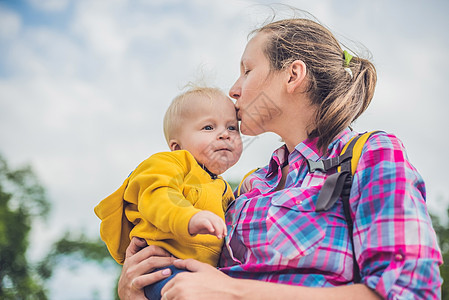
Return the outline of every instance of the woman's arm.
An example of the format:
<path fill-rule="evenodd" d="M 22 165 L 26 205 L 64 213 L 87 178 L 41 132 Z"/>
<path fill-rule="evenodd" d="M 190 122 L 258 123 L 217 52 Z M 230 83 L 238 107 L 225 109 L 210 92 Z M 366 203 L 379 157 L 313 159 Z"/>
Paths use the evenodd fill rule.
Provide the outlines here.
<path fill-rule="evenodd" d="M 441 255 L 425 202 L 425 187 L 423 179 L 408 159 L 402 142 L 394 135 L 383 133 L 378 133 L 370 138 L 365 145 L 354 178 L 351 193 L 351 204 L 354 215 L 354 244 L 358 262 L 361 267 L 362 282 L 387 299 L 393 298 L 434 299 L 441 297 L 441 279 L 438 266 L 442 263 Z"/>
<path fill-rule="evenodd" d="M 285 299 L 342 299 L 346 300 L 355 299 L 380 299 L 373 291 L 361 284 L 331 288 L 312 288 L 265 282 L 261 281 L 231 278 L 210 265 L 191 259 L 185 260 L 176 260 L 161 248 L 154 246 L 149 246 L 139 250 L 146 245 L 145 241 L 133 238 L 127 250 L 127 255 L 118 284 L 118 294 L 121 300 L 132 299 L 146 299 L 143 291 L 144 287 L 171 275 L 169 268 L 152 273 L 147 274 L 156 268 L 160 268 L 174 263 L 176 267 L 186 269 L 192 272 L 180 273 L 167 283 L 162 290 L 165 299 Z"/>
<path fill-rule="evenodd" d="M 174 263 L 175 267 L 188 269 L 190 272 L 180 273 L 166 284 L 162 290 L 163 299 L 272 299 L 322 299 L 326 300 L 333 299 L 342 299 L 346 300 L 355 299 L 381 299 L 378 295 L 363 284 L 358 284 L 338 287 L 326 288 L 314 288 L 273 283 L 255 280 L 239 279 L 231 278 L 218 270 L 206 264 L 190 259 L 186 260 L 176 260 Z"/>
<path fill-rule="evenodd" d="M 161 268 L 172 264 L 175 259 L 166 251 L 159 247 L 151 245 L 145 248 L 147 242 L 133 237 L 129 246 L 126 251 L 126 257 L 120 277 L 118 285 L 118 294 L 121 300 L 132 299 L 146 299 L 143 290 L 144 287 L 169 276 L 171 273 L 170 269 L 165 269 L 152 273 L 148 273 L 157 268 Z"/>

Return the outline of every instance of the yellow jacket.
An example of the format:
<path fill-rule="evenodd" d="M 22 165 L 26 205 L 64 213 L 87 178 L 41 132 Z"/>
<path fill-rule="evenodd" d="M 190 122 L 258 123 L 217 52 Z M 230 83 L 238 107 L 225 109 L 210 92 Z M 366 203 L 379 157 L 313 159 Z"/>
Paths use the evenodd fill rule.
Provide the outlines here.
<path fill-rule="evenodd" d="M 216 266 L 222 246 L 222 241 L 211 235 L 201 235 L 191 236 L 188 231 L 188 224 L 192 216 L 201 210 L 211 211 L 224 219 L 224 212 L 229 202 L 233 197 L 231 187 L 220 177 L 214 179 L 199 165 L 191 154 L 183 149 L 178 151 L 157 153 L 145 160 L 132 172 L 119 189 L 99 203 L 95 208 L 95 213 L 102 221 L 100 227 L 100 234 L 113 258 L 122 265 L 125 258 L 125 251 L 133 236 L 144 238 L 149 245 L 156 245 L 165 249 L 175 256 L 182 259 L 191 258 Z"/>

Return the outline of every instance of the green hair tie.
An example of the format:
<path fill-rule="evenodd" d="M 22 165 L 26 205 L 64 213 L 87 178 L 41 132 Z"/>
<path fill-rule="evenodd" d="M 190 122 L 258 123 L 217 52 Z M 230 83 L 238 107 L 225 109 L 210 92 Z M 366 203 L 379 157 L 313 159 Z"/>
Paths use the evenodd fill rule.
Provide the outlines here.
<path fill-rule="evenodd" d="M 352 71 L 349 66 L 351 61 L 353 57 L 350 53 L 345 50 L 343 52 L 344 61 L 344 65 L 343 66 L 345 71 L 350 75 L 351 79 L 353 78 L 353 74 Z"/>
<path fill-rule="evenodd" d="M 345 68 L 349 67 L 350 61 L 351 61 L 353 57 L 350 53 L 345 50 L 343 51 L 344 61 L 344 66 Z"/>

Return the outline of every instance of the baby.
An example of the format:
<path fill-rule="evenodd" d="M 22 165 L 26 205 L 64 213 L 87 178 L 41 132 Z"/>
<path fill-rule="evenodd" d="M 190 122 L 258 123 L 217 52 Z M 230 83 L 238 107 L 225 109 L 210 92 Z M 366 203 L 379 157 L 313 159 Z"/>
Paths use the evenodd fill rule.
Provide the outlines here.
<path fill-rule="evenodd" d="M 167 111 L 164 120 L 164 133 L 171 152 L 156 153 L 144 161 L 132 172 L 119 189 L 95 207 L 95 212 L 102 221 L 100 231 L 101 236 L 113 258 L 120 264 L 124 263 L 126 249 L 132 237 L 144 238 L 149 245 L 157 245 L 168 251 L 174 256 L 181 259 L 192 258 L 216 266 L 222 246 L 222 239 L 226 234 L 226 227 L 224 221 L 224 213 L 230 200 L 233 200 L 233 193 L 228 183 L 218 176 L 236 163 L 242 152 L 242 143 L 233 102 L 222 92 L 215 88 L 192 88 L 174 99 Z M 160 297 L 160 290 L 168 279 L 159 284 L 155 292 L 146 288 L 145 292 L 148 298 Z M 179 271 L 172 267 L 173 276 Z"/>

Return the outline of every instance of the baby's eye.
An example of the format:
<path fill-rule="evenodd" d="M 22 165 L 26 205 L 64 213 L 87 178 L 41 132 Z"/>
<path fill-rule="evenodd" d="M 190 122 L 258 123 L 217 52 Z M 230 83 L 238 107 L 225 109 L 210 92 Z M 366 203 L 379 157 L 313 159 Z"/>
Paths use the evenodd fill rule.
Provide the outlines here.
<path fill-rule="evenodd" d="M 213 130 L 213 127 L 210 125 L 206 125 L 208 126 L 204 126 L 203 129 L 204 130 Z"/>
<path fill-rule="evenodd" d="M 237 130 L 237 126 L 234 126 L 232 125 L 228 127 L 228 130 L 232 131 L 236 131 Z"/>

